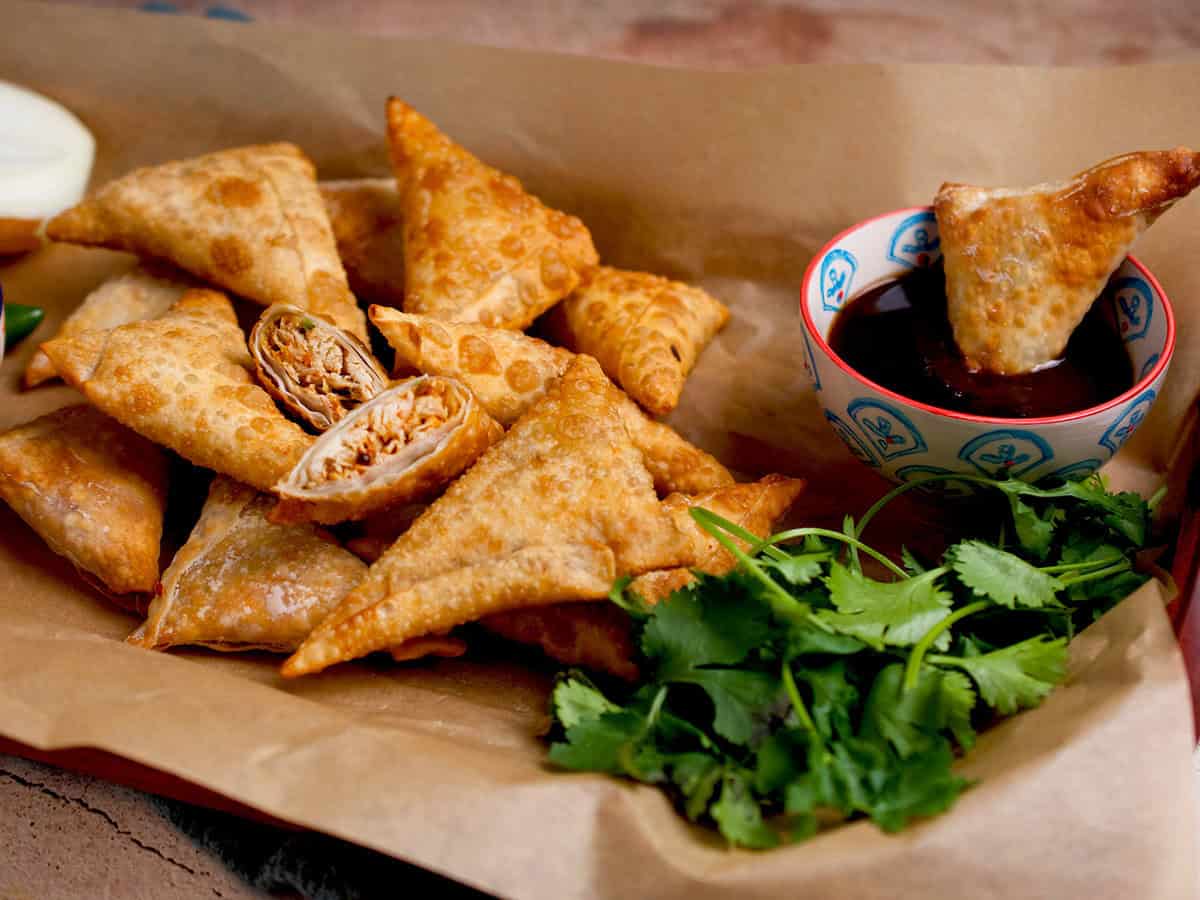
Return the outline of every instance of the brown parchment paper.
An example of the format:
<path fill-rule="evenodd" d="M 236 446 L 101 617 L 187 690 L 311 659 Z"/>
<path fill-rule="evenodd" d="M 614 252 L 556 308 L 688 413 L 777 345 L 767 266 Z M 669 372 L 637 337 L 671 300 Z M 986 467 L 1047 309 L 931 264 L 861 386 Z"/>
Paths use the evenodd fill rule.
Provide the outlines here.
<path fill-rule="evenodd" d="M 798 512 L 809 523 L 861 512 L 885 485 L 847 455 L 822 421 L 801 369 L 797 307 L 800 275 L 814 250 L 835 232 L 873 213 L 928 201 L 943 179 L 999 184 L 1046 180 L 1127 150 L 1200 143 L 1200 65 L 1053 71 L 1006 68 L 826 66 L 706 73 L 424 42 L 419 43 L 0 1 L 0 76 L 48 93 L 73 109 L 97 135 L 97 183 L 135 166 L 249 142 L 291 139 L 306 148 L 326 178 L 386 173 L 382 105 L 390 93 L 400 94 L 481 156 L 588 222 L 605 261 L 696 280 L 733 307 L 732 323 L 701 359 L 672 422 L 746 475 L 779 470 L 811 480 Z M 803 845 L 765 853 L 729 852 L 712 833 L 686 824 L 658 791 L 597 776 L 551 774 L 540 739 L 549 669 L 495 654 L 403 667 L 372 661 L 284 684 L 268 656 L 146 652 L 120 643 L 136 621 L 104 604 L 6 508 L 0 511 L 0 736 L 42 749 L 94 747 L 174 775 L 287 821 L 347 838 L 505 896 L 526 898 L 780 896 L 827 898 L 1181 898 L 1195 895 L 1194 818 L 1188 688 L 1157 584 L 1149 585 L 1074 642 L 1070 679 L 1043 706 L 987 731 L 961 768 L 982 781 L 948 814 L 891 837 L 861 823 L 831 831 Z M 1172 459 L 1200 382 L 1200 197 L 1165 215 L 1137 248 L 1176 303 L 1181 339 L 1168 386 L 1147 425 L 1109 470 L 1121 483 L 1148 488 L 1189 460 Z M 31 352 L 88 290 L 129 259 L 102 251 L 54 247 L 0 267 L 7 299 L 46 306 L 47 322 L 0 366 L 0 428 L 21 422 L 77 397 L 64 386 L 19 393 L 17 380 Z M 880 528 L 918 541 L 930 513 L 914 504 Z"/>

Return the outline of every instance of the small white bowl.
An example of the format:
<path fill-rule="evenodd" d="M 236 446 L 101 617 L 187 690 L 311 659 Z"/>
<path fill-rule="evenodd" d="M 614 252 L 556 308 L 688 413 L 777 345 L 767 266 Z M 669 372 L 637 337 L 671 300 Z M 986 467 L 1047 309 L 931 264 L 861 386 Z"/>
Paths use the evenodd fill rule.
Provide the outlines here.
<path fill-rule="evenodd" d="M 860 375 L 833 352 L 827 340 L 836 313 L 848 301 L 870 287 L 936 261 L 940 256 L 938 226 L 931 207 L 917 207 L 886 213 L 853 226 L 830 240 L 814 257 L 804 275 L 801 291 L 805 365 L 831 427 L 859 460 L 894 480 L 905 482 L 940 474 L 963 473 L 995 477 L 1003 474 L 1032 482 L 1048 477 L 1076 479 L 1090 475 L 1115 454 L 1139 426 L 1158 395 L 1175 347 L 1175 318 L 1170 304 L 1156 278 L 1130 255 L 1114 275 L 1113 310 L 1138 377 L 1132 389 L 1101 405 L 1062 415 L 1040 418 L 995 418 L 945 410 L 900 395 Z"/>

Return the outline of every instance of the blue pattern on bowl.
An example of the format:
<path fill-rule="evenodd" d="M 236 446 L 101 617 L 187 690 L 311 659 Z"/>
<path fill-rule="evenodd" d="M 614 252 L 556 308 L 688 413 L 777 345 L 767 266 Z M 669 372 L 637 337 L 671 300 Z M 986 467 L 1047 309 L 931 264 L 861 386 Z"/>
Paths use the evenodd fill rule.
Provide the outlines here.
<path fill-rule="evenodd" d="M 839 310 L 849 296 L 858 266 L 856 257 L 847 250 L 835 248 L 828 253 L 821 262 L 820 273 L 820 284 L 823 308 L 832 312 Z"/>
<path fill-rule="evenodd" d="M 872 449 L 886 461 L 920 452 L 927 449 L 926 441 L 911 420 L 897 408 L 874 398 L 859 398 L 848 405 L 846 414 L 858 427 Z"/>
<path fill-rule="evenodd" d="M 988 477 L 1012 476 L 1017 477 L 1052 459 L 1054 453 L 1048 442 L 1031 430 L 1002 428 L 987 432 L 972 439 L 962 446 L 958 454 L 959 458 L 969 463 L 982 474 Z"/>

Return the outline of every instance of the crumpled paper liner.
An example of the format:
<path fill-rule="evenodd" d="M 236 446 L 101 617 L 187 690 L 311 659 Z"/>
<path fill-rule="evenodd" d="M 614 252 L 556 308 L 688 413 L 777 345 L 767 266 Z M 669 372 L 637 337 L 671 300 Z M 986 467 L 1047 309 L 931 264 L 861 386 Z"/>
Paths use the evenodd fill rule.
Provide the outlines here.
<path fill-rule="evenodd" d="M 382 105 L 391 92 L 403 96 L 485 159 L 521 177 L 545 200 L 584 218 L 606 262 L 696 280 L 733 308 L 732 323 L 702 357 L 672 423 L 747 476 L 774 470 L 809 478 L 796 518 L 821 525 L 864 510 L 886 484 L 852 460 L 825 425 L 803 375 L 797 309 L 800 277 L 811 254 L 834 232 L 880 211 L 927 202 L 943 180 L 1020 183 L 1054 178 L 1125 150 L 1200 143 L 1200 64 L 1083 71 L 910 66 L 820 66 L 737 73 L 692 72 L 428 42 L 407 42 L 0 1 L 0 72 L 71 107 L 97 135 L 97 183 L 138 165 L 253 141 L 292 140 L 306 148 L 326 178 L 386 173 Z M 1189 690 L 1157 584 L 1149 585 L 1076 640 L 1069 681 L 1042 706 L 986 732 L 961 769 L 982 779 L 949 813 L 891 837 L 861 822 L 770 853 L 727 851 L 715 833 L 688 824 L 658 791 L 598 776 L 552 774 L 540 738 L 551 668 L 516 652 L 405 666 L 371 660 L 285 684 L 269 656 L 148 652 L 119 643 L 137 622 L 104 604 L 7 509 L 0 510 L 0 736 L 43 751 L 91 747 L 174 776 L 283 820 L 347 838 L 508 897 L 861 897 L 1192 897 L 1195 881 Z M 1175 450 L 1200 380 L 1199 199 L 1166 214 L 1136 250 L 1176 301 L 1180 341 L 1167 388 L 1145 427 L 1107 470 L 1117 483 L 1148 489 L 1192 462 Z M 79 396 L 63 386 L 19 393 L 17 380 L 29 356 L 87 291 L 128 259 L 105 251 L 52 247 L 0 267 L 7 298 L 47 307 L 47 322 L 0 366 L 0 428 L 24 421 Z M 936 542 L 937 508 L 915 499 L 880 519 L 872 540 Z"/>

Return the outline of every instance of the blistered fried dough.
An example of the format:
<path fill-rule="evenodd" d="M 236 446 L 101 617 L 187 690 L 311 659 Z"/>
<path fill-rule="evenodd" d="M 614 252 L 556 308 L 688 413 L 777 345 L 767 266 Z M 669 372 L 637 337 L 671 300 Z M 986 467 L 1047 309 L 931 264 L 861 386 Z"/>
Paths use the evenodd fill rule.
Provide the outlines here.
<path fill-rule="evenodd" d="M 88 295 L 81 304 L 61 325 L 54 338 L 68 338 L 89 330 L 106 330 L 125 324 L 159 317 L 173 305 L 190 286 L 190 281 L 182 273 L 171 274 L 139 266 L 126 273 L 106 281 Z M 23 384 L 27 389 L 57 376 L 48 356 L 39 348 L 32 357 L 24 373 Z"/>
<path fill-rule="evenodd" d="M 469 389 L 456 380 L 434 376 L 420 376 L 399 383 L 356 409 L 320 437 L 274 490 L 281 500 L 271 517 L 276 521 L 316 521 L 330 524 L 365 517 L 381 509 L 425 498 L 458 476 L 503 435 L 503 429 L 488 416 Z"/>
<path fill-rule="evenodd" d="M 700 353 L 729 319 L 729 309 L 701 289 L 650 274 L 601 267 L 554 312 L 553 325 L 568 348 L 594 356 L 603 368 L 632 398 L 655 415 L 664 415 L 676 407 L 685 382 Z"/>
<path fill-rule="evenodd" d="M 537 646 L 548 656 L 567 665 L 577 665 L 608 672 L 627 679 L 637 676 L 629 617 L 623 610 L 610 602 L 554 604 L 542 607 L 519 608 L 487 617 L 480 624 L 513 641 Z M 736 562 L 732 555 L 694 522 L 688 510 L 697 505 L 724 517 L 761 538 L 770 534 L 804 487 L 802 481 L 772 474 L 755 483 L 728 486 L 697 497 L 674 495 L 663 503 L 677 519 L 680 529 L 691 537 L 697 562 L 690 568 L 672 568 L 645 573 L 634 579 L 629 588 L 653 604 L 693 581 L 692 569 L 716 575 L 729 571 Z"/>
<path fill-rule="evenodd" d="M 503 425 L 509 426 L 543 396 L 551 384 L 564 373 L 575 354 L 523 334 L 474 324 L 450 323 L 377 306 L 370 309 L 370 318 L 396 352 L 397 364 L 417 371 L 457 378 L 470 387 L 490 415 Z M 621 416 L 634 443 L 638 447 L 660 493 L 700 493 L 734 481 L 728 471 L 714 458 L 686 441 L 668 426 L 651 420 L 623 393 L 618 399 Z"/>
<path fill-rule="evenodd" d="M 195 464 L 221 472 L 266 491 L 287 474 L 314 440 L 281 414 L 265 391 L 253 383 L 252 364 L 229 300 L 217 291 L 190 290 L 160 319 L 127 324 L 108 331 L 88 331 L 70 338 L 55 339 L 42 345 L 60 376 L 82 391 L 95 406 L 146 437 L 169 448 Z"/>
<path fill-rule="evenodd" d="M 320 182 L 319 187 L 327 210 L 339 253 L 351 288 L 355 295 L 371 302 L 398 307 L 403 303 L 404 275 L 403 259 L 404 249 L 400 195 L 393 177 Z"/>
<path fill-rule="evenodd" d="M 281 143 L 224 150 L 195 158 L 136 170 L 104 186 L 97 193 L 48 222 L 47 235 L 53 240 L 109 247 L 166 259 L 199 277 L 264 305 L 285 301 L 327 316 L 342 328 L 366 341 L 365 319 L 349 289 L 324 204 L 316 183 L 314 166 L 295 145 Z"/>
<path fill-rule="evenodd" d="M 476 322 L 500 328 L 522 329 L 577 286 L 582 274 L 599 260 L 586 227 L 576 218 L 549 208 L 524 191 L 518 180 L 486 165 L 441 133 L 430 121 L 397 98 L 388 102 L 388 130 L 393 166 L 402 196 L 405 249 L 405 310 L 451 321 Z"/>
<path fill-rule="evenodd" d="M 1200 153 L 1182 147 L 1169 151 L 1132 153 L 1109 160 L 1064 181 L 1019 189 L 986 189 L 959 184 L 944 184 L 934 201 L 945 268 L 949 319 L 958 346 L 970 367 L 1006 374 L 1024 373 L 1061 356 L 1070 336 L 1139 235 L 1180 198 L 1200 184 Z"/>
<path fill-rule="evenodd" d="M 366 346 L 354 336 L 300 308 L 284 304 L 277 304 L 268 308 L 260 317 L 251 332 L 248 344 L 260 382 L 277 401 L 317 431 L 325 431 L 352 410 L 387 388 L 387 376 Z"/>
<path fill-rule="evenodd" d="M 273 524 L 265 517 L 274 499 L 220 475 L 213 480 L 204 509 L 186 544 L 179 550 L 161 579 L 161 592 L 152 602 L 146 622 L 127 638 L 128 642 L 153 649 L 188 644 L 207 646 L 219 650 L 263 649 L 281 652 L 293 651 L 310 632 L 364 576 L 368 567 L 314 526 Z"/>
<path fill-rule="evenodd" d="M 161 449 L 88 405 L 63 408 L 0 434 L 0 495 L 54 550 L 116 594 L 152 591 L 159 575 L 158 559 L 166 496 L 167 462 Z"/>
<path fill-rule="evenodd" d="M 582 356 L 527 414 L 459 480 L 453 483 L 371 568 L 368 576 L 316 630 L 284 667 L 285 675 L 298 675 L 480 618 L 486 614 L 523 605 L 603 597 L 615 575 L 693 563 L 693 548 L 671 515 L 656 500 L 651 479 L 619 416 L 619 394 L 592 360 Z"/>

